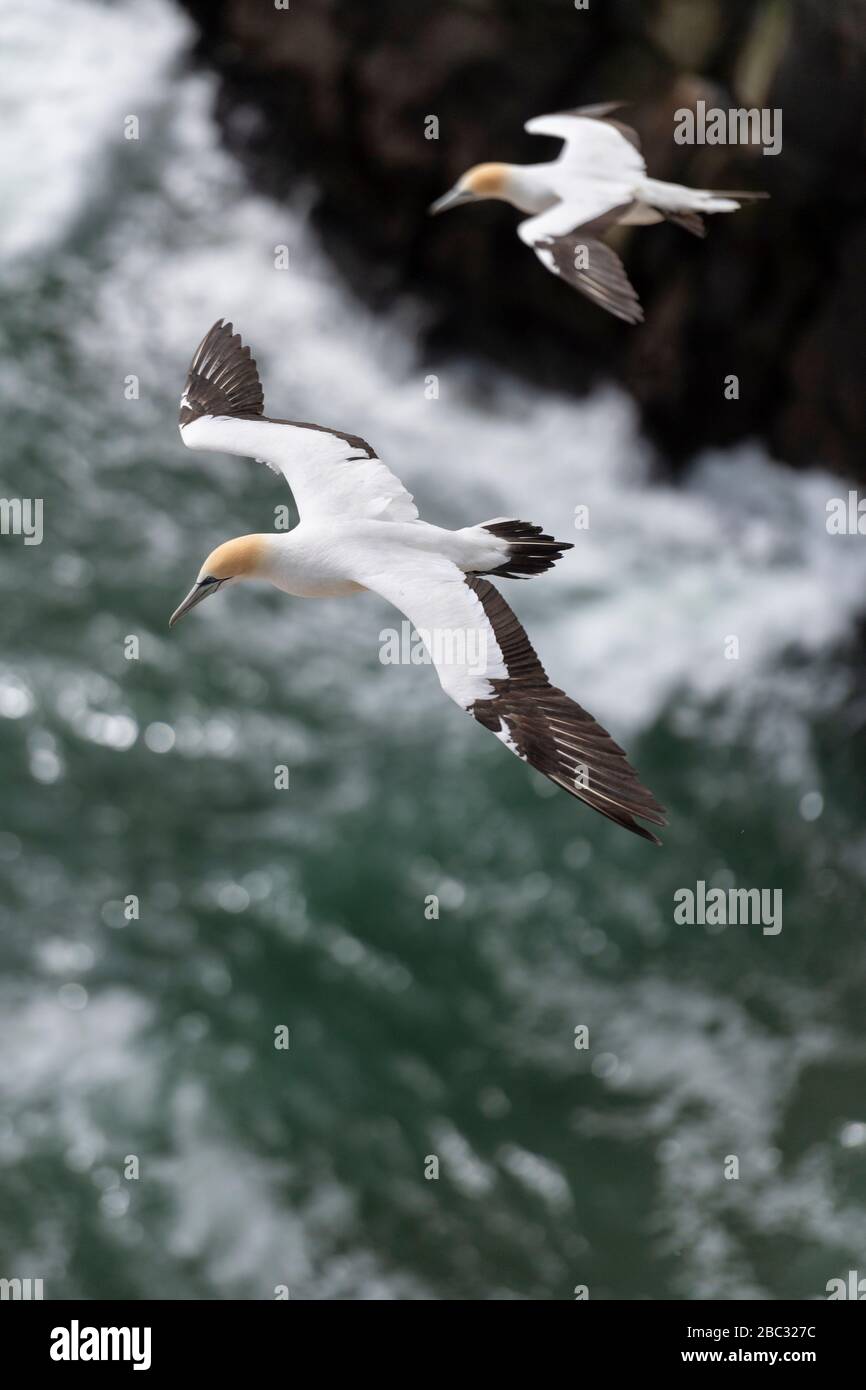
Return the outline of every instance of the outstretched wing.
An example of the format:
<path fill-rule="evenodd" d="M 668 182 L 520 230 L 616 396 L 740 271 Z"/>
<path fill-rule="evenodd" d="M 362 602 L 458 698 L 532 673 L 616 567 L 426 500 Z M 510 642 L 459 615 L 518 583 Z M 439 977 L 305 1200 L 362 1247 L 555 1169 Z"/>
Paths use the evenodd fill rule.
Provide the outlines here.
<path fill-rule="evenodd" d="M 444 691 L 518 756 L 559 786 L 611 820 L 638 835 L 657 843 L 656 837 L 635 818 L 661 826 L 666 824 L 664 809 L 641 783 L 613 738 L 584 710 L 550 682 L 518 619 L 490 582 L 464 573 L 443 557 L 415 553 L 382 572 L 360 576 L 365 586 L 389 600 L 409 618 L 431 656 Z"/>
<path fill-rule="evenodd" d="M 204 337 L 193 355 L 179 405 L 179 425 L 182 431 L 191 421 L 204 417 L 262 417 L 264 408 L 264 397 L 255 362 L 248 346 L 243 345 L 239 334 L 233 334 L 231 323 L 219 320 Z"/>
<path fill-rule="evenodd" d="M 558 161 L 571 172 L 588 178 L 597 177 L 614 178 L 620 175 L 631 179 L 645 175 L 646 167 L 640 151 L 640 141 L 634 130 L 618 121 L 608 119 L 608 113 L 618 108 L 622 103 L 606 103 L 533 118 L 526 122 L 525 129 L 532 134 L 548 135 L 565 141 Z"/>
<path fill-rule="evenodd" d="M 530 119 L 526 124 L 527 132 L 557 137 L 565 142 L 558 159 L 551 167 L 551 177 L 561 200 L 545 211 L 522 222 L 517 229 L 522 240 L 531 247 L 546 268 L 613 315 L 632 325 L 643 320 L 641 305 L 618 255 L 601 238 L 605 230 L 623 217 L 634 204 L 635 181 L 645 176 L 645 166 L 634 131 L 607 117 L 620 103 L 608 103 Z"/>
<path fill-rule="evenodd" d="M 631 324 L 641 322 L 644 316 L 640 301 L 616 252 L 599 237 L 628 211 L 630 202 L 613 207 L 591 221 L 576 221 L 573 203 L 560 202 L 550 209 L 519 224 L 518 236 L 533 249 L 546 268 L 613 315 Z"/>
<path fill-rule="evenodd" d="M 179 424 L 183 442 L 192 449 L 220 451 L 261 460 L 286 477 L 301 515 L 344 515 L 402 521 L 417 519 L 417 507 L 399 479 L 379 460 L 371 446 L 360 437 L 307 422 L 272 419 L 263 415 L 263 394 L 254 359 L 230 324 L 220 320 L 212 327 L 194 354 L 181 400 Z"/>

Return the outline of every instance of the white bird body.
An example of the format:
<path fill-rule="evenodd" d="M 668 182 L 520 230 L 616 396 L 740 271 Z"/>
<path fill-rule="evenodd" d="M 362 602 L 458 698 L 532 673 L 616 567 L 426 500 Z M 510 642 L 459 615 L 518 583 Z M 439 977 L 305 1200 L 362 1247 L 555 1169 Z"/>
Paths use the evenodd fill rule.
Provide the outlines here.
<path fill-rule="evenodd" d="M 409 571 L 415 562 L 423 569 L 428 557 L 442 557 L 464 573 L 486 572 L 506 562 L 509 547 L 486 532 L 483 525 L 453 531 L 418 520 L 407 522 L 382 521 L 375 518 L 332 517 L 326 518 L 303 518 L 291 531 L 267 536 L 258 572 L 283 591 L 297 597 L 335 597 L 361 592 L 376 585 L 362 581 L 364 576 L 376 578 L 386 558 L 390 573 L 405 565 Z"/>
<path fill-rule="evenodd" d="M 500 190 L 487 195 L 505 202 L 525 213 L 536 215 L 559 203 L 562 199 L 561 184 L 561 170 L 557 170 L 557 161 L 530 165 L 502 165 L 505 175 Z"/>
<path fill-rule="evenodd" d="M 648 225 L 670 219 L 696 235 L 704 236 L 702 214 L 734 212 L 745 201 L 767 195 L 756 193 L 719 193 L 656 180 L 648 176 L 635 131 L 608 116 L 618 102 L 529 119 L 525 127 L 528 132 L 558 138 L 564 142 L 557 160 L 532 165 L 484 164 L 467 171 L 450 192 L 431 206 L 434 213 L 466 201 L 489 197 L 507 202 L 530 217 L 517 227 L 519 238 L 534 250 L 544 266 L 613 314 L 631 324 L 642 320 L 643 312 L 620 259 L 599 237 L 612 225 Z"/>
<path fill-rule="evenodd" d="M 605 816 L 646 839 L 656 839 L 635 817 L 664 826 L 664 810 L 638 779 L 621 750 L 593 718 L 550 683 L 518 620 L 493 586 L 481 576 L 526 577 L 546 571 L 570 547 L 528 523 L 505 517 L 451 531 L 420 520 L 413 498 L 363 439 L 310 423 L 268 419 L 255 363 L 230 324 L 216 323 L 194 353 L 180 407 L 180 433 L 187 447 L 261 459 L 286 477 L 299 511 L 300 523 L 290 532 L 244 536 L 223 543 L 207 558 L 190 593 L 172 617 L 171 624 L 206 597 L 243 578 L 262 578 L 289 595 L 304 598 L 346 597 L 368 589 L 384 598 L 407 616 L 430 655 L 444 691 L 523 760 Z"/>

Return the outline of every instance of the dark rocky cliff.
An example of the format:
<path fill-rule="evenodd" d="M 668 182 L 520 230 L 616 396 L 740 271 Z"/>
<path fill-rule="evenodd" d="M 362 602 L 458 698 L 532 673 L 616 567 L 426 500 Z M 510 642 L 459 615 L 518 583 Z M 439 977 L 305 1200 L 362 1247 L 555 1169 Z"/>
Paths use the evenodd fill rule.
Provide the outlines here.
<path fill-rule="evenodd" d="M 220 74 L 219 118 L 228 144 L 241 155 L 255 184 L 281 197 L 302 172 L 319 191 L 315 219 L 332 255 L 361 293 L 383 304 L 409 288 L 433 304 L 431 347 L 481 351 L 541 380 L 579 391 L 603 373 L 623 381 L 640 404 L 646 425 L 668 458 L 679 460 L 701 445 L 761 435 L 776 454 L 794 463 L 822 461 L 854 476 L 866 477 L 863 325 L 866 320 L 866 181 L 866 0 L 590 0 L 586 11 L 565 0 L 297 0 L 285 11 L 267 0 L 183 0 L 201 29 L 200 53 Z M 671 225 L 627 232 L 617 244 L 646 308 L 646 323 L 633 328 L 613 320 L 548 275 L 515 236 L 516 213 L 492 203 L 429 219 L 424 210 L 467 166 L 488 158 L 529 162 L 555 155 L 558 145 L 522 132 L 529 116 L 613 97 L 627 100 L 653 176 L 709 187 L 767 189 L 772 201 L 712 220 L 703 243 Z M 673 141 L 674 112 L 702 97 L 711 105 L 781 108 L 782 153 L 767 157 L 754 147 L 680 146 Z M 724 378 L 738 375 L 740 400 L 725 400 Z M 425 139 L 425 117 L 439 118 L 439 140 Z"/>

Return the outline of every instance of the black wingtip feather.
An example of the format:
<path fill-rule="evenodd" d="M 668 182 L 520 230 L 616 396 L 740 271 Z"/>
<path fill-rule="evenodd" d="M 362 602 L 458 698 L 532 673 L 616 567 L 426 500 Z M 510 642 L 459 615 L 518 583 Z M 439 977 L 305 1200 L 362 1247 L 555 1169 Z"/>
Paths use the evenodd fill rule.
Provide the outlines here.
<path fill-rule="evenodd" d="M 557 785 L 621 827 L 655 844 L 662 843 L 640 820 L 662 827 L 667 824 L 665 809 L 641 782 L 620 748 L 596 720 L 558 688 L 552 686 L 520 622 L 496 588 L 483 579 L 467 575 L 466 582 L 477 595 L 491 625 L 508 674 L 505 678 L 490 677 L 491 695 L 485 699 L 475 701 L 469 712 L 490 731 L 500 734 L 505 730 L 515 753 Z"/>
<path fill-rule="evenodd" d="M 219 319 L 206 334 L 193 355 L 181 400 L 180 422 L 182 426 L 203 415 L 231 416 L 246 418 L 262 415 L 264 408 L 263 393 L 255 362 L 248 347 L 243 344 L 240 335 L 234 332 L 232 322 Z"/>
<path fill-rule="evenodd" d="M 644 321 L 644 311 L 619 255 L 599 237 L 634 205 L 622 204 L 600 217 L 563 235 L 542 238 L 535 245 L 535 249 L 546 266 L 575 289 L 615 317 L 634 326 Z M 545 260 L 545 256 L 551 257 L 550 266 Z"/>

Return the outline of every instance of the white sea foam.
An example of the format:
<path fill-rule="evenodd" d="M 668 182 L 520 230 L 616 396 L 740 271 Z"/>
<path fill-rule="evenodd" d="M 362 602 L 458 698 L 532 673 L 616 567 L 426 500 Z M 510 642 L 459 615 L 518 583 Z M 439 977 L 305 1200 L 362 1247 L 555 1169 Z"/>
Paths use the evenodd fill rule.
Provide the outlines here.
<path fill-rule="evenodd" d="M 136 163 L 137 172 L 102 219 L 110 263 L 94 286 L 93 319 L 65 325 L 97 367 L 137 371 L 147 383 L 141 414 L 177 396 L 191 348 L 217 316 L 231 317 L 256 352 L 271 409 L 337 425 L 366 435 L 411 488 L 426 518 L 457 526 L 488 515 L 520 515 L 542 523 L 577 546 L 536 586 L 502 585 L 532 627 L 551 673 L 622 729 L 651 722 L 678 691 L 703 702 L 725 693 L 746 704 L 785 684 L 779 656 L 794 645 L 815 656 L 846 637 L 863 602 L 866 554 L 857 539 L 827 535 L 824 508 L 839 484 L 821 471 L 796 472 L 772 463 L 757 444 L 705 455 L 678 487 L 650 480 L 651 452 L 639 435 L 634 409 L 624 395 L 610 388 L 583 402 L 537 392 L 498 373 L 486 373 L 482 392 L 475 369 L 424 361 L 407 329 L 423 316 L 410 304 L 383 322 L 355 301 L 317 250 L 303 215 L 247 193 L 235 164 L 223 153 L 211 115 L 214 80 L 188 74 L 180 85 L 166 81 L 190 42 L 189 26 L 165 0 L 119 7 L 45 0 L 14 15 L 4 11 L 4 100 L 15 99 L 6 124 L 17 126 L 16 162 L 0 170 L 6 225 L 5 250 L 23 253 L 60 240 L 112 164 Z M 151 116 L 138 143 L 122 140 L 122 115 L 145 101 Z M 165 516 L 150 543 L 189 546 L 184 530 Z M 168 425 L 165 467 L 201 468 L 175 445 Z M 233 462 L 221 465 L 244 489 L 266 484 Z M 38 68 L 50 100 L 22 101 Z M 359 622 L 355 603 L 333 621 L 353 630 Z M 274 269 L 275 247 L 289 246 L 290 270 Z M 425 380 L 432 370 L 439 376 L 439 399 L 426 399 Z M 427 671 L 411 677 L 436 700 L 440 697 Z M 589 530 L 574 530 L 574 510 L 589 507 Z M 725 641 L 738 639 L 739 659 L 725 659 Z M 819 698 L 805 681 L 799 693 Z M 120 429 L 115 457 L 125 449 Z"/>
<path fill-rule="evenodd" d="M 679 487 L 651 480 L 652 453 L 639 435 L 634 408 L 622 393 L 609 388 L 582 402 L 540 392 L 491 371 L 479 391 L 477 370 L 458 364 L 440 367 L 419 356 L 411 327 L 423 314 L 409 303 L 384 322 L 355 301 L 317 248 L 302 214 L 247 193 L 237 169 L 220 148 L 212 120 L 213 82 L 198 75 L 172 91 L 171 107 L 159 112 L 161 146 L 120 155 L 148 159 L 160 187 L 134 194 L 112 220 L 110 268 L 96 287 L 95 321 L 72 326 L 93 356 L 139 371 L 171 401 L 177 397 L 190 351 L 214 318 L 230 317 L 253 347 L 273 413 L 319 420 L 365 435 L 405 481 L 428 519 L 456 526 L 496 514 L 537 520 L 576 546 L 541 583 L 502 587 L 529 622 L 550 673 L 622 730 L 652 722 L 676 693 L 701 703 L 726 693 L 747 705 L 785 687 L 779 657 L 793 645 L 815 656 L 850 634 L 865 589 L 866 555 L 855 539 L 827 535 L 824 508 L 839 484 L 821 471 L 796 472 L 771 462 L 757 444 L 703 456 Z M 245 489 L 266 488 L 265 480 L 231 462 L 221 467 Z M 199 469 L 177 446 L 165 466 Z M 158 83 L 166 65 L 165 41 L 150 59 Z M 574 530 L 575 507 L 589 507 L 590 529 Z M 290 270 L 274 269 L 276 247 L 289 246 Z M 439 399 L 426 399 L 425 380 L 432 371 L 439 376 Z M 413 677 L 437 701 L 435 684 L 424 670 Z M 359 624 L 355 603 L 341 619 L 348 632 Z M 737 660 L 724 655 L 729 636 L 740 642 Z M 178 45 L 184 33 L 169 25 Z"/>
<path fill-rule="evenodd" d="M 154 127 L 148 128 L 148 117 L 164 98 L 167 70 L 191 28 L 180 10 L 160 0 L 139 0 L 120 7 L 89 0 L 30 0 L 24 5 L 7 4 L 0 9 L 0 123 L 5 134 L 0 149 L 0 256 L 45 254 L 59 244 L 91 198 L 112 194 L 112 159 L 122 153 L 133 159 L 142 142 L 124 139 L 124 118 L 138 116 L 143 138 L 154 138 Z"/>
<path fill-rule="evenodd" d="M 303 215 L 251 194 L 221 146 L 211 115 L 215 82 L 199 73 L 168 81 L 188 42 L 189 26 L 165 0 L 138 0 L 123 6 L 43 0 L 0 15 L 0 109 L 7 135 L 0 161 L 0 246 L 20 283 L 48 251 L 85 308 L 61 328 L 77 344 L 113 442 L 96 456 L 73 408 L 63 432 L 68 468 L 104 527 L 130 500 L 113 489 L 111 471 L 146 453 L 159 485 L 135 496 L 142 573 L 196 567 L 215 524 L 233 525 L 225 499 L 261 487 L 263 530 L 270 524 L 276 484 L 263 468 L 187 455 L 176 436 L 174 414 L 190 352 L 214 318 L 229 316 L 254 348 L 272 412 L 331 423 L 367 436 L 415 494 L 425 518 L 455 525 L 504 514 L 536 521 L 577 545 L 543 581 L 502 587 L 524 617 L 551 675 L 618 731 L 649 724 L 675 704 L 675 724 L 727 739 L 742 728 L 776 750 L 780 767 L 809 767 L 807 715 L 841 694 L 819 659 L 850 634 L 863 601 L 866 560 L 857 539 L 827 536 L 824 503 L 841 489 L 821 471 L 795 473 L 772 463 L 757 444 L 705 455 L 678 487 L 650 480 L 652 458 L 627 397 L 611 389 L 577 402 L 462 363 L 443 367 L 418 356 L 415 331 L 424 311 L 408 303 L 384 322 L 355 301 L 318 250 Z M 361 1238 L 340 1239 L 358 1217 L 349 1191 L 329 1170 L 294 1209 L 289 1165 L 269 1165 L 218 1109 L 209 1111 L 201 1081 L 175 1080 L 176 1056 L 148 1041 L 154 1005 L 132 991 L 102 991 L 88 981 L 89 1003 L 75 1012 L 41 989 L 6 1002 L 0 1080 L 10 1124 L 0 1132 L 0 1158 L 28 1160 L 47 1131 L 79 1174 L 116 1163 L 116 1096 L 131 1124 L 168 1093 L 165 1151 L 153 1174 L 168 1213 L 156 1227 L 150 1259 L 194 1262 L 211 1292 L 266 1296 L 283 1273 L 293 1296 L 425 1296 L 412 1275 L 385 1268 Z M 662 1143 L 659 1250 L 685 1249 L 682 1291 L 693 1296 L 762 1295 L 729 1231 L 739 1189 L 708 1185 L 730 1140 L 729 1112 L 738 1115 L 742 1154 L 763 1172 L 752 1228 L 817 1238 L 819 1228 L 842 1245 L 850 1214 L 834 1201 L 832 1173 L 805 1159 L 784 1182 L 771 1181 L 765 1163 L 800 1075 L 827 1042 L 810 1026 L 791 1053 L 733 1006 L 712 1046 L 703 1034 L 719 1019 L 705 990 L 651 979 L 605 987 L 583 975 L 581 958 L 609 948 L 601 928 L 581 922 L 567 953 L 540 964 L 528 954 L 520 913 L 544 902 L 555 922 L 560 887 L 527 872 L 488 938 L 494 987 L 518 1000 L 522 1025 L 497 1044 L 525 1061 L 547 1036 L 543 1067 L 554 1074 L 568 1055 L 545 1010 L 568 1016 L 576 992 L 586 986 L 608 1023 L 597 1081 L 640 1099 L 633 1134 Z M 285 675 L 300 692 L 335 683 L 334 648 L 350 663 L 367 624 L 372 675 L 368 684 L 346 675 L 339 707 L 356 700 L 385 725 L 396 718 L 458 720 L 426 668 L 382 671 L 374 657 L 382 615 L 365 599 L 342 605 L 292 604 L 290 630 L 308 658 Z M 434 1133 L 462 1194 L 483 1198 L 507 1177 L 546 1208 L 568 1210 L 567 1176 L 532 1139 L 481 1154 L 449 1118 Z M 256 625 L 222 623 L 209 654 L 255 652 L 281 670 L 286 666 L 286 609 L 261 604 Z M 410 973 L 318 922 L 309 934 L 334 963 L 386 992 L 400 993 Z M 181 469 L 201 479 L 201 512 L 168 516 L 160 493 Z M 66 721 L 89 741 L 111 744 L 111 731 L 84 691 Z M 243 730 L 221 719 L 229 749 L 272 746 L 276 731 L 262 713 Z M 214 753 L 205 711 L 194 710 L 176 723 L 180 756 L 197 741 Z M 629 1125 L 629 1117 L 601 1108 L 573 1116 L 576 1137 Z M 137 373 L 144 388 L 135 417 L 103 384 Z M 47 1267 L 66 1277 L 64 1243 L 54 1227 L 40 1236 Z M 638 885 L 616 885 L 622 904 L 647 918 L 651 905 Z M 100 251 L 96 266 L 76 252 L 72 233 L 85 224 Z M 782 659 L 792 645 L 804 649 L 815 665 L 791 673 Z M 122 140 L 126 114 L 145 116 L 139 142 Z M 4 365 L 20 400 L 41 384 L 19 380 L 14 360 Z M 291 269 L 274 270 L 275 247 L 289 245 Z M 590 530 L 572 529 L 578 505 L 589 506 Z M 589 846 L 577 841 L 575 875 L 586 867 Z M 725 638 L 739 638 L 739 660 L 724 659 Z M 439 374 L 439 399 L 426 399 L 425 378 Z"/>

